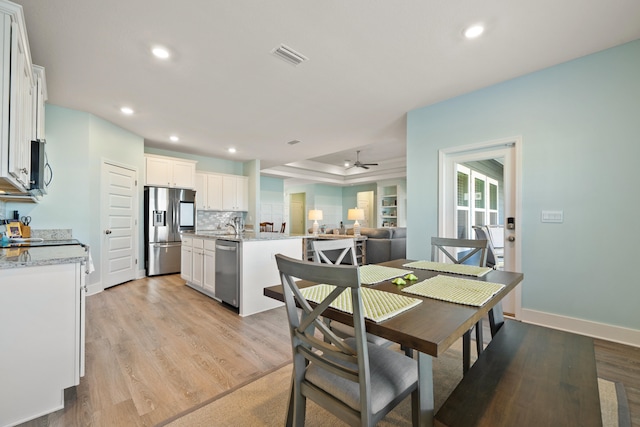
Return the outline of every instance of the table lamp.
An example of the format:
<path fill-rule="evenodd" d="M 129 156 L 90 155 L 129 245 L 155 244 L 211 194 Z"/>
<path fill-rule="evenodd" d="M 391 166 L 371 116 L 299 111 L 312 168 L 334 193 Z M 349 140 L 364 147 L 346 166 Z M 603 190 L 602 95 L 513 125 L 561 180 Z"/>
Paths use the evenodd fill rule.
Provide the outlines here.
<path fill-rule="evenodd" d="M 355 220 L 353 227 L 354 229 L 354 236 L 360 236 L 360 225 L 358 221 L 360 220 L 364 220 L 365 218 L 364 214 L 364 210 L 359 208 L 355 208 L 353 209 L 348 209 L 348 219 L 351 220 Z"/>
<path fill-rule="evenodd" d="M 322 220 L 323 218 L 323 214 L 322 210 L 309 210 L 308 220 L 314 220 L 313 226 L 312 231 L 313 229 L 313 235 L 317 235 L 319 226 L 317 220 Z"/>

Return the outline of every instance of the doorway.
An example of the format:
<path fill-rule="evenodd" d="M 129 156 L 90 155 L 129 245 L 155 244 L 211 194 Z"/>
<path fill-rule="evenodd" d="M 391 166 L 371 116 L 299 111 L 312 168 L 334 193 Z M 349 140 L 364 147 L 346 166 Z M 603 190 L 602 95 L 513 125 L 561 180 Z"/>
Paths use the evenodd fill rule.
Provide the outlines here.
<path fill-rule="evenodd" d="M 102 269 L 101 278 L 103 289 L 135 279 L 137 266 L 138 204 L 137 169 L 105 161 L 102 165 L 101 178 L 102 185 L 101 196 L 102 215 L 101 220 L 101 265 Z"/>
<path fill-rule="evenodd" d="M 357 192 L 357 208 L 363 209 L 365 219 L 360 222 L 362 227 L 374 227 L 376 220 L 374 214 L 374 191 L 367 191 L 365 192 Z"/>
<path fill-rule="evenodd" d="M 291 225 L 290 226 L 290 234 L 297 235 L 302 235 L 306 234 L 305 219 L 305 215 L 306 193 L 295 193 L 290 195 L 290 217 L 289 217 Z"/>
<path fill-rule="evenodd" d="M 521 149 L 522 145 L 521 136 L 499 140 L 439 150 L 439 196 L 438 207 L 439 211 L 438 230 L 438 235 L 445 237 L 459 237 L 460 230 L 464 228 L 459 222 L 459 212 L 457 180 L 460 165 L 490 160 L 496 160 L 503 164 L 503 212 L 502 217 L 506 220 L 501 222 L 504 238 L 504 271 L 521 271 L 521 243 L 518 237 L 522 235 L 521 230 Z M 519 286 L 502 300 L 504 312 L 519 318 L 521 314 L 521 287 Z M 475 197 L 475 192 L 470 188 L 469 197 Z M 504 227 L 507 222 L 513 223 L 513 227 Z"/>

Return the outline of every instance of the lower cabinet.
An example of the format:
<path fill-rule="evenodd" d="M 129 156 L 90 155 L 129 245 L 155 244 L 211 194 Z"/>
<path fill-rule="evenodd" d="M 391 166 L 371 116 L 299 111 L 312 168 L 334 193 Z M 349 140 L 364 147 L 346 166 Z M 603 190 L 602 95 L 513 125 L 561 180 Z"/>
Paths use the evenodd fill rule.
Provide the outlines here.
<path fill-rule="evenodd" d="M 63 408 L 65 389 L 79 384 L 80 378 L 84 375 L 85 265 L 81 263 L 69 263 L 0 270 L 0 340 L 2 347 L 0 354 L 0 425 L 15 425 Z"/>
<path fill-rule="evenodd" d="M 187 285 L 211 297 L 215 297 L 215 239 L 206 239 L 194 237 L 183 237 L 182 242 L 181 277 L 185 280 Z"/>
<path fill-rule="evenodd" d="M 209 239 L 204 241 L 204 254 L 203 277 L 203 288 L 209 293 L 215 297 L 215 240 Z"/>

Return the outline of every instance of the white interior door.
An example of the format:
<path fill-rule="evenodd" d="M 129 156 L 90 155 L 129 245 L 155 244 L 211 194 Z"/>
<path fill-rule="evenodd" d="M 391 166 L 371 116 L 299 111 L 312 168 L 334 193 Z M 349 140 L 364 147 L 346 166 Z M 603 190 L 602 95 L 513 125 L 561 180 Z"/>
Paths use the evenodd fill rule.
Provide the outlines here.
<path fill-rule="evenodd" d="M 359 223 L 363 227 L 372 227 L 375 222 L 373 209 L 374 205 L 373 199 L 374 199 L 374 191 L 369 191 L 365 192 L 357 192 L 357 207 L 364 210 L 365 219 Z"/>
<path fill-rule="evenodd" d="M 513 219 L 514 228 L 504 227 L 504 270 L 521 272 L 521 245 L 518 237 L 522 235 L 521 231 L 521 147 L 522 143 L 520 137 L 515 137 L 502 140 L 464 146 L 441 150 L 439 154 L 439 226 L 438 235 L 445 237 L 457 237 L 457 223 L 456 204 L 457 190 L 456 186 L 457 166 L 460 163 L 490 159 L 502 159 L 504 166 L 504 226 L 509 218 Z M 521 303 L 521 287 L 517 286 L 503 301 L 503 309 L 505 313 L 513 314 L 516 318 L 520 317 Z"/>
<path fill-rule="evenodd" d="M 138 196 L 136 176 L 137 172 L 133 169 L 104 162 L 102 169 L 102 234 L 103 238 L 101 250 L 102 258 L 102 281 L 104 289 L 136 278 L 137 260 L 137 216 Z"/>

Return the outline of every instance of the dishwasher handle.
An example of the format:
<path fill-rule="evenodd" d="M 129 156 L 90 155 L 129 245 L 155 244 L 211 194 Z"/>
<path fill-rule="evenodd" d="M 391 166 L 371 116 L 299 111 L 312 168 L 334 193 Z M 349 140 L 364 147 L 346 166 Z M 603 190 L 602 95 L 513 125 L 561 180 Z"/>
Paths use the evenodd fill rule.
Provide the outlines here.
<path fill-rule="evenodd" d="M 237 248 L 234 246 L 223 246 L 217 245 L 215 246 L 216 250 L 231 251 L 236 251 Z"/>

